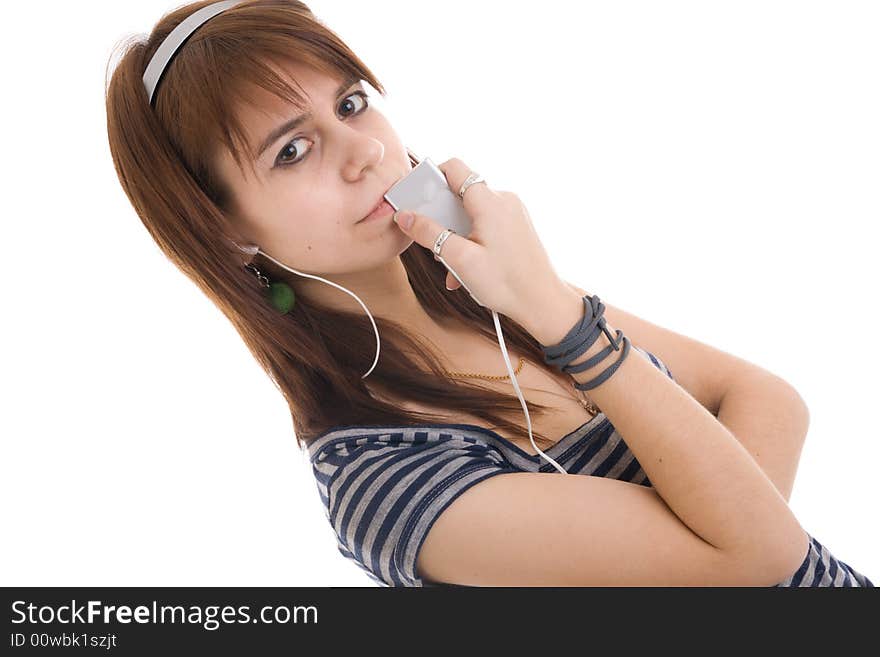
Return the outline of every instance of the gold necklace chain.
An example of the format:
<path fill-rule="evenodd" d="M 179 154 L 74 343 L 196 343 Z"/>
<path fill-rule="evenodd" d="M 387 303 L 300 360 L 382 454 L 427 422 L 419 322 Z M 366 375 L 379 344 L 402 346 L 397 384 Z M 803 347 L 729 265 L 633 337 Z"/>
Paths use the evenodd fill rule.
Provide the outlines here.
<path fill-rule="evenodd" d="M 451 372 L 444 370 L 444 373 L 451 378 L 476 378 L 488 380 L 501 380 L 510 379 L 509 375 L 488 375 L 472 373 Z M 589 400 L 585 398 L 575 398 L 587 412 L 594 416 L 600 412 L 598 408 Z M 520 357 L 519 363 L 514 373 L 517 376 L 520 372 L 525 362 L 524 358 Z M 583 392 L 574 387 L 574 389 L 583 394 Z"/>
<path fill-rule="evenodd" d="M 488 375 L 468 373 L 450 372 L 444 370 L 445 374 L 453 378 L 479 378 L 489 380 L 501 380 L 508 379 L 510 375 Z M 518 375 L 524 364 L 525 358 L 521 357 L 517 369 L 513 372 Z"/>

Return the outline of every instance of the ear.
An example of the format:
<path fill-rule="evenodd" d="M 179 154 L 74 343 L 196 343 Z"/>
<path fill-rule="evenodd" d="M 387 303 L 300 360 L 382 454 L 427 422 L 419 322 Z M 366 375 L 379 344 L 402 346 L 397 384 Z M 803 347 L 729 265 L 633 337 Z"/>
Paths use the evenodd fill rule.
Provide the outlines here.
<path fill-rule="evenodd" d="M 251 262 L 259 251 L 259 246 L 249 243 L 242 243 L 235 239 L 230 238 L 230 242 L 237 253 L 241 256 L 240 261 L 243 266 Z"/>

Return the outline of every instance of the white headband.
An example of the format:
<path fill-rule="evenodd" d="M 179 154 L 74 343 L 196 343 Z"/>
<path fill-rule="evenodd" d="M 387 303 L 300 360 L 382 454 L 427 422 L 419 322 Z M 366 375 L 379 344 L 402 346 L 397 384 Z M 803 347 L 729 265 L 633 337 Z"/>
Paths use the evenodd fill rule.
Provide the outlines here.
<path fill-rule="evenodd" d="M 244 0 L 223 0 L 204 7 L 186 18 L 172 30 L 155 52 L 146 68 L 143 79 L 150 104 L 152 104 L 155 91 L 164 71 L 171 60 L 180 48 L 197 28 L 220 13 L 238 4 Z"/>

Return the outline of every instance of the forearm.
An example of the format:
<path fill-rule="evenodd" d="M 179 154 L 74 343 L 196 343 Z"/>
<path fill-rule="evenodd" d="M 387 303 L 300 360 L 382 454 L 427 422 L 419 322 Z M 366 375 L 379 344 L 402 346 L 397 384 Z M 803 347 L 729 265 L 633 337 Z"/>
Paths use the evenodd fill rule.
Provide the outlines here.
<path fill-rule="evenodd" d="M 777 489 L 728 429 L 684 390 L 629 345 L 630 353 L 609 379 L 588 391 L 639 461 L 657 492 L 685 525 L 711 545 L 771 569 L 781 564 L 801 563 L 808 538 Z M 530 317 L 517 321 L 543 345 L 557 344 L 583 315 L 583 303 L 580 295 L 567 288 L 533 300 Z M 583 372 L 570 374 L 574 382 L 585 383 L 599 375 L 620 357 L 621 351 L 613 351 L 600 364 Z M 572 361 L 573 365 L 583 362 L 609 345 L 608 339 L 602 333 L 589 350 Z M 614 328 L 605 323 L 611 334 L 616 335 Z"/>
<path fill-rule="evenodd" d="M 790 498 L 801 453 L 809 423 L 809 413 L 800 395 L 785 381 L 763 370 L 757 370 L 736 381 L 723 396 L 717 416 L 718 421 L 726 427 L 746 449 L 788 503 Z"/>
<path fill-rule="evenodd" d="M 809 423 L 809 413 L 800 395 L 785 381 L 764 370 L 756 369 L 738 379 L 725 394 L 715 413 L 718 419 L 748 451 L 788 503 L 790 497 Z M 570 288 L 582 295 L 587 293 L 567 283 Z"/>

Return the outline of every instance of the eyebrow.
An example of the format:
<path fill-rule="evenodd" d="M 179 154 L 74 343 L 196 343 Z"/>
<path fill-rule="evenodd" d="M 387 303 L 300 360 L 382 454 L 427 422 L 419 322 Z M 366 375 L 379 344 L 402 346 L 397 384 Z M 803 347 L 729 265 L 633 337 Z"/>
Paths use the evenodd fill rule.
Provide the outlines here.
<path fill-rule="evenodd" d="M 303 123 L 313 118 L 313 114 L 311 111 L 286 121 L 276 128 L 268 135 L 259 148 L 255 157 L 256 162 L 268 148 L 279 139 L 295 129 Z M 336 92 L 335 96 L 337 100 L 352 86 L 361 80 L 356 76 L 352 76 L 344 80 Z"/>

